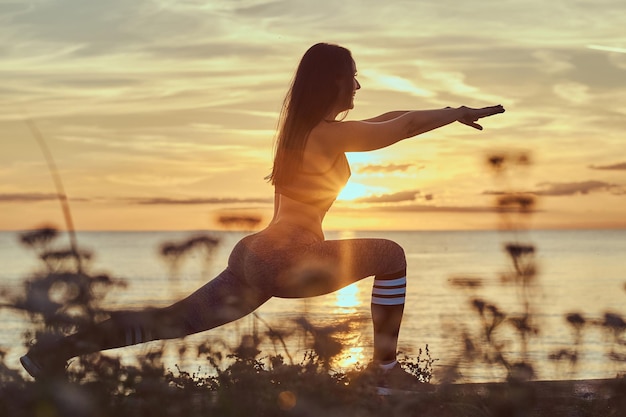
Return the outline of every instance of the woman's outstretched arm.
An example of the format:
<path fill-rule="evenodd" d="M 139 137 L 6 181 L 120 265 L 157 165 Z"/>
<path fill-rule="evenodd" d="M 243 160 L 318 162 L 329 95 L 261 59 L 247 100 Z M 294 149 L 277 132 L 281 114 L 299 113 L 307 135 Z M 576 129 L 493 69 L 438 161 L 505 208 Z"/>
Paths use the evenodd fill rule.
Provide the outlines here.
<path fill-rule="evenodd" d="M 405 114 L 409 112 L 410 111 L 404 110 L 400 110 L 396 111 L 390 111 L 374 117 L 362 120 L 360 121 L 367 122 L 382 122 L 392 120 Z"/>
<path fill-rule="evenodd" d="M 501 105 L 478 108 L 479 109 L 465 107 L 428 110 L 408 111 L 384 121 L 350 121 L 328 124 L 319 131 L 320 138 L 328 146 L 339 152 L 355 152 L 376 150 L 388 146 L 397 142 L 447 125 L 457 121 L 482 131 L 482 126 L 476 123 L 479 119 L 501 113 L 505 111 Z M 378 117 L 396 113 L 391 112 Z"/>

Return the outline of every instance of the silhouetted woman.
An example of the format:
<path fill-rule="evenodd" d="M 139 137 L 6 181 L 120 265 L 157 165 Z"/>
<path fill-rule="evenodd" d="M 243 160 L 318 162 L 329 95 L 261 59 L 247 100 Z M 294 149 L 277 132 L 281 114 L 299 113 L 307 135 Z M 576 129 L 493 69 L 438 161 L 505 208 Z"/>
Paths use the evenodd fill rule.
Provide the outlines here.
<path fill-rule="evenodd" d="M 325 240 L 322 225 L 324 217 L 351 175 L 345 153 L 376 150 L 457 121 L 478 129 L 477 119 L 504 112 L 502 106 L 474 109 L 465 107 L 418 111 L 393 111 L 363 121 L 338 121 L 338 116 L 354 107 L 354 96 L 360 85 L 356 78 L 356 67 L 349 50 L 339 46 L 321 43 L 313 46 L 304 54 L 283 105 L 273 168 L 269 179 L 275 187 L 274 218 L 265 229 L 242 239 L 234 248 L 224 271 L 188 297 L 168 307 L 132 312 L 115 313 L 110 319 L 47 346 L 35 345 L 20 361 L 32 376 L 38 378 L 64 369 L 68 359 L 78 355 L 160 339 L 180 338 L 217 327 L 247 315 L 272 297 L 287 298 L 313 297 L 333 292 L 363 278 L 374 276 L 371 303 L 374 337 L 373 369 L 380 375 L 380 387 L 392 388 L 414 382 L 396 362 L 396 351 L 406 292 L 406 261 L 403 249 L 393 241 L 382 239 Z"/>

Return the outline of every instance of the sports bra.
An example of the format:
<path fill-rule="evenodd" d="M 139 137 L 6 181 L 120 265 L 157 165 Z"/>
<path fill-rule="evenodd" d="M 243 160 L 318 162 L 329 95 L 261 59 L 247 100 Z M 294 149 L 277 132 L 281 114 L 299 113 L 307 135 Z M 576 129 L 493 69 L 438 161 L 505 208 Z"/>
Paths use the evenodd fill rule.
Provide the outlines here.
<path fill-rule="evenodd" d="M 286 183 L 282 184 L 276 184 L 275 188 L 276 192 L 299 202 L 313 206 L 321 210 L 326 211 L 331 207 L 340 192 L 346 184 L 351 175 L 349 164 L 344 153 L 340 153 L 327 171 L 318 173 L 299 171 L 292 175 Z"/>

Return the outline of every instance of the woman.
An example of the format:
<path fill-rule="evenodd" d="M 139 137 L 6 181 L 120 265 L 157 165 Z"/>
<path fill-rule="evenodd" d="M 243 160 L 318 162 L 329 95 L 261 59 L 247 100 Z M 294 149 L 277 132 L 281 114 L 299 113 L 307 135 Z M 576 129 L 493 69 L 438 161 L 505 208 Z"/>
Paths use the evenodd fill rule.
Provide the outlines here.
<path fill-rule="evenodd" d="M 166 308 L 120 313 L 103 322 L 46 346 L 36 345 L 20 360 L 26 369 L 35 379 L 62 371 L 68 359 L 78 355 L 160 339 L 178 338 L 211 329 L 245 316 L 272 297 L 301 298 L 328 294 L 363 278 L 374 276 L 371 305 L 374 334 L 373 368 L 386 387 L 414 382 L 396 363 L 396 351 L 406 292 L 406 261 L 402 247 L 392 241 L 380 239 L 325 240 L 321 225 L 326 213 L 351 175 L 345 153 L 376 150 L 457 121 L 481 130 L 476 120 L 505 111 L 501 106 L 474 109 L 465 107 L 422 111 L 393 111 L 364 121 L 337 121 L 338 116 L 354 107 L 354 95 L 361 86 L 356 79 L 355 64 L 349 51 L 337 45 L 316 44 L 307 51 L 301 61 L 283 107 L 273 168 L 269 179 L 275 187 L 275 208 L 273 220 L 264 230 L 244 238 L 234 247 L 225 270 L 190 296 Z"/>

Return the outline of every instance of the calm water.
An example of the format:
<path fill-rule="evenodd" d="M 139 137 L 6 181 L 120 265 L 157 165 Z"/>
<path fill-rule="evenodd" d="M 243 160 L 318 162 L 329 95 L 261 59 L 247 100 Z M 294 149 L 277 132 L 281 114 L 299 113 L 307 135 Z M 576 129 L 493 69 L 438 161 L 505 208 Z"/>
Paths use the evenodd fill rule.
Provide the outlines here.
<path fill-rule="evenodd" d="M 438 359 L 435 371 L 440 372 L 461 354 L 463 332 L 476 333 L 479 326 L 478 315 L 468 306 L 471 297 L 480 297 L 495 304 L 506 313 L 521 311 L 518 290 L 500 283 L 500 276 L 511 269 L 511 264 L 502 249 L 504 241 L 517 240 L 534 243 L 540 272 L 532 301 L 540 333 L 530 341 L 529 354 L 536 366 L 539 379 L 592 378 L 614 377 L 617 372 L 626 371 L 626 366 L 613 363 L 605 355 L 615 344 L 596 326 L 590 326 L 584 333 L 583 355 L 575 373 L 563 366 L 559 368 L 547 358 L 550 353 L 573 345 L 572 331 L 563 317 L 566 313 L 579 312 L 588 318 L 601 319 L 606 310 L 626 315 L 626 259 L 626 231 L 534 231 L 516 237 L 498 232 L 376 232 L 328 233 L 326 238 L 381 237 L 395 240 L 405 248 L 409 264 L 407 305 L 400 339 L 402 351 L 412 353 L 428 344 L 433 357 Z M 126 279 L 127 288 L 112 291 L 104 301 L 107 308 L 135 308 L 167 305 L 199 287 L 223 268 L 231 248 L 244 234 L 231 232 L 213 234 L 222 241 L 209 262 L 200 254 L 188 259 L 173 279 L 167 264 L 158 255 L 159 244 L 166 241 L 182 241 L 193 233 L 171 232 L 85 232 L 78 235 L 80 246 L 94 251 L 93 270 Z M 371 325 L 368 321 L 371 277 L 337 293 L 306 300 L 271 300 L 258 310 L 259 315 L 273 327 L 285 327 L 305 312 L 315 324 L 329 324 L 341 318 L 350 318 L 354 329 L 347 339 L 345 353 L 336 366 L 349 366 L 355 362 L 367 362 L 371 354 Z M 4 289 L 15 290 L 38 268 L 34 255 L 18 245 L 16 233 L 0 232 L 0 281 Z M 0 347 L 9 349 L 8 362 L 17 364 L 17 359 L 23 352 L 22 333 L 27 323 L 23 318 L 6 311 L 0 311 Z M 252 318 L 245 319 L 187 339 L 193 341 L 207 340 L 234 344 L 242 333 L 250 330 L 255 324 Z M 460 368 L 467 381 L 502 380 L 503 372 L 498 367 L 464 363 Z M 483 279 L 483 286 L 475 290 L 458 288 L 450 283 L 457 277 Z M 154 347 L 153 343 L 117 350 L 129 362 L 138 354 Z M 514 358 L 519 349 L 516 337 L 502 337 L 507 343 L 504 349 Z M 301 360 L 304 349 L 296 338 L 288 347 L 295 361 Z M 205 365 L 187 359 L 181 364 L 192 372 Z M 181 361 L 173 355 L 167 358 L 169 367 Z M 178 341 L 167 344 L 174 352 Z M 67 240 L 63 235 L 58 242 Z"/>

